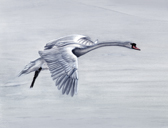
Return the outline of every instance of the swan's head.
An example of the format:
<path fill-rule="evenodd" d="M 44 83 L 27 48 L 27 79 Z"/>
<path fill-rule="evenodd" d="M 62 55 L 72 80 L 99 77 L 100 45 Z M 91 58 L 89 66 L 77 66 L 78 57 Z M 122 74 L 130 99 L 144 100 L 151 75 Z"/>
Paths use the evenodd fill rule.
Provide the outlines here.
<path fill-rule="evenodd" d="M 129 42 L 125 42 L 125 46 L 131 49 L 140 50 L 140 49 L 136 47 L 136 43 Z"/>
<path fill-rule="evenodd" d="M 140 50 L 140 49 L 136 47 L 136 43 L 130 43 L 132 49 L 139 50 Z"/>

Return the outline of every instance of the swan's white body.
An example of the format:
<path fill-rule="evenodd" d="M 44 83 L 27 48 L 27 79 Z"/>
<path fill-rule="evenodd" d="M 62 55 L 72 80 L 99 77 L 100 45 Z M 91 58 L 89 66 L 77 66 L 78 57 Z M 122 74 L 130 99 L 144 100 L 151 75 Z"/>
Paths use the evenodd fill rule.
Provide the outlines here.
<path fill-rule="evenodd" d="M 71 95 L 73 96 L 75 92 L 77 92 L 78 72 L 77 73 L 78 65 L 77 58 L 72 52 L 72 50 L 76 47 L 80 48 L 78 47 L 90 46 L 95 44 L 99 41 L 93 42 L 89 39 L 91 38 L 81 35 L 72 35 L 64 37 L 63 37 L 56 40 L 46 44 L 45 49 L 44 51 L 39 51 L 39 53 L 41 57 L 37 59 L 34 61 L 32 61 L 27 65 L 25 67 L 21 72 L 19 75 L 20 76 L 23 74 L 27 74 L 31 72 L 37 71 L 41 66 L 42 68 L 42 70 L 49 69 L 52 75 L 51 75 L 53 78 L 53 80 L 56 80 L 56 84 L 58 87 L 58 89 L 61 89 L 62 86 L 65 85 L 63 89 L 63 93 L 65 93 L 65 91 L 68 95 L 71 89 Z M 72 87 L 68 85 L 70 84 L 73 86 Z"/>
<path fill-rule="evenodd" d="M 40 71 L 42 68 L 42 70 L 49 69 L 51 73 L 51 77 L 56 81 L 55 83 L 59 90 L 60 89 L 62 88 L 62 94 L 67 94 L 71 93 L 72 97 L 76 91 L 77 93 L 78 73 L 78 62 L 77 57 L 81 56 L 90 51 L 100 47 L 107 46 L 120 46 L 124 47 L 131 48 L 132 44 L 133 43 L 127 42 L 110 42 L 98 43 L 98 41 L 93 42 L 89 37 L 81 35 L 71 35 L 69 36 L 63 37 L 51 42 L 46 44 L 44 51 L 39 51 L 39 54 L 41 57 L 31 62 L 27 65 L 25 67 L 21 72 L 19 76 L 23 74 L 27 74 L 34 71 L 37 72 L 33 80 L 32 88 L 34 83 L 34 82 Z M 136 48 L 136 44 L 135 43 L 135 47 L 134 50 Z"/>

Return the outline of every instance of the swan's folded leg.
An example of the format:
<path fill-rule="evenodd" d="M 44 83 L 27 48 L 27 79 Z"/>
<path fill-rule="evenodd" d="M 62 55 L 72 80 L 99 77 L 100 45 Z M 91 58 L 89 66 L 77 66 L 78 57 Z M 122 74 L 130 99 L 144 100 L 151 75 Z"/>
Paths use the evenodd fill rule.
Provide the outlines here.
<path fill-rule="evenodd" d="M 42 69 L 41 67 L 36 71 L 35 72 L 34 77 L 30 87 L 31 89 L 34 85 L 34 83 L 36 79 L 38 76 L 38 75 Z"/>

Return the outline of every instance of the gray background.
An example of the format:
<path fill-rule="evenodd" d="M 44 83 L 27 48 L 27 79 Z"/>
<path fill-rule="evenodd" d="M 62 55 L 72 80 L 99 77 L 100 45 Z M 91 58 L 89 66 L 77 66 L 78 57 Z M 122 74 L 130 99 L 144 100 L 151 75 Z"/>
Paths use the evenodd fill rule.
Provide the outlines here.
<path fill-rule="evenodd" d="M 12 0 L 0 0 L 0 87 L 0 128 L 66 128 L 100 128 L 104 127 L 117 128 L 168 128 L 168 48 L 168 1 L 164 0 L 70 0 Z M 38 50 L 42 50 L 44 45 L 50 41 L 70 34 L 81 34 L 90 36 L 93 40 L 106 41 L 115 40 L 136 42 L 141 51 L 137 51 L 119 47 L 104 47 L 91 52 L 79 58 L 79 79 L 78 94 L 73 97 L 61 94 L 55 86 L 50 76 L 49 71 L 45 71 L 40 74 L 33 89 L 29 89 L 30 84 L 34 73 L 17 78 L 17 75 L 27 63 L 39 57 Z"/>

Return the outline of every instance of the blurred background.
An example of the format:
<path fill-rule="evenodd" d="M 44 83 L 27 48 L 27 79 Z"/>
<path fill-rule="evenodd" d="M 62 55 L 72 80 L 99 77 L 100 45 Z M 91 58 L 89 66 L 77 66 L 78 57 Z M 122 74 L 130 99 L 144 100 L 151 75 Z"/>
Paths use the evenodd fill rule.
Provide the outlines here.
<path fill-rule="evenodd" d="M 69 127 L 78 128 L 100 128 L 104 127 L 119 128 L 167 128 L 168 124 L 168 54 L 167 46 L 168 34 L 168 1 L 162 0 L 84 0 L 31 0 L 27 1 L 19 0 L 0 0 L 0 88 L 0 128 L 47 128 L 52 128 L 56 127 L 63 128 Z M 95 50 L 79 58 L 79 73 L 78 94 L 73 97 L 61 94 L 58 90 L 48 71 L 43 71 L 37 79 L 34 88 L 29 88 L 34 74 L 33 73 L 20 77 L 16 77 L 25 65 L 39 57 L 38 51 L 43 49 L 45 44 L 60 37 L 72 34 L 80 34 L 88 36 L 94 41 L 97 39 L 100 41 L 134 41 L 141 50 L 141 51 L 132 50 L 121 47 L 106 47 Z"/>

